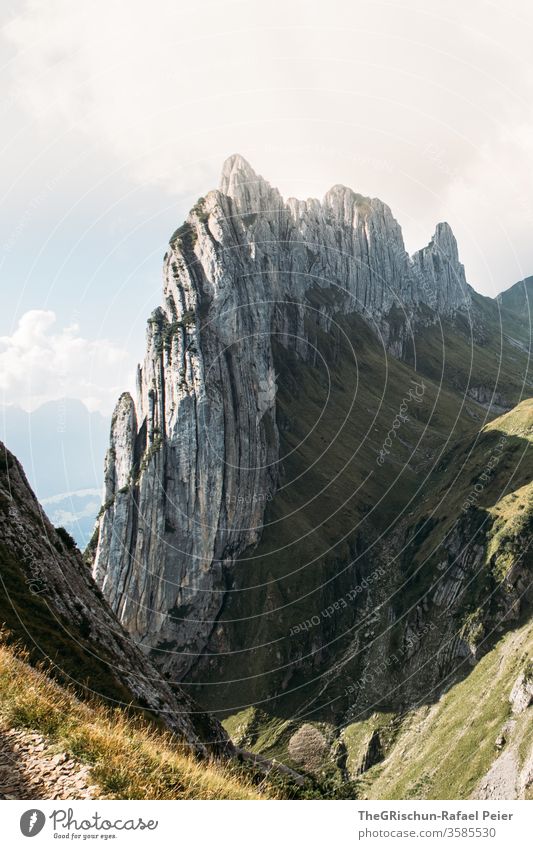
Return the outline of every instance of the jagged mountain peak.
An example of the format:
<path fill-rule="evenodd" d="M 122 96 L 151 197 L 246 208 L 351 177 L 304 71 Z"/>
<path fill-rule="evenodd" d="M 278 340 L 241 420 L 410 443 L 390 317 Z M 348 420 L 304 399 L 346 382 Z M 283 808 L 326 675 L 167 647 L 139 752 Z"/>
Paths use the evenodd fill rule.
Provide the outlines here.
<path fill-rule="evenodd" d="M 261 176 L 257 174 L 245 158 L 239 154 L 233 154 L 225 160 L 222 169 L 219 189 L 221 193 L 231 197 L 236 197 L 243 186 L 248 186 L 266 182 Z"/>
<path fill-rule="evenodd" d="M 223 164 L 219 193 L 232 199 L 233 207 L 243 218 L 244 229 L 250 241 L 257 242 L 256 217 L 259 212 L 263 220 L 260 235 L 268 228 L 275 242 L 280 224 L 276 220 L 279 212 L 283 217 L 282 231 L 295 239 L 305 238 L 328 251 L 329 236 L 324 229 L 329 225 L 345 228 L 343 252 L 353 253 L 357 263 L 361 252 L 364 263 L 371 266 L 375 263 L 393 274 L 393 289 L 414 270 L 416 281 L 408 287 L 416 302 L 424 302 L 437 312 L 448 314 L 470 305 L 471 294 L 459 256 L 457 241 L 449 222 L 439 222 L 429 243 L 412 256 L 410 263 L 405 248 L 401 227 L 387 204 L 379 198 L 366 196 L 343 184 L 334 184 L 326 193 L 322 201 L 312 198 L 305 200 L 290 198 L 285 202 L 279 191 L 256 172 L 241 154 L 233 154 Z M 352 240 L 351 231 L 357 232 L 362 226 L 364 235 L 362 244 L 349 244 Z M 382 299 L 378 291 L 359 299 L 364 303 Z M 285 231 L 289 219 L 303 232 L 291 234 Z M 378 288 L 388 274 L 382 275 L 379 269 L 373 285 Z M 253 215 L 251 230 L 245 215 Z M 401 300 L 406 306 L 411 298 L 410 294 Z M 212 193 L 215 205 L 219 204 L 216 193 Z M 222 216 L 228 212 L 222 203 Z M 366 243 L 370 252 L 365 258 Z"/>

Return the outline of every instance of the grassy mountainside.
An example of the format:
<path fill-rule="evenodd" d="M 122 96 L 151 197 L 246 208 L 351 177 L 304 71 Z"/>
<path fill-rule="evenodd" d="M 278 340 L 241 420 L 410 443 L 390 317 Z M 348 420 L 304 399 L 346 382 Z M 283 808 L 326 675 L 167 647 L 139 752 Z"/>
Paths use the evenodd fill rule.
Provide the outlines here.
<path fill-rule="evenodd" d="M 490 788 L 484 788 L 484 778 L 495 763 L 505 755 L 512 771 L 506 786 L 516 790 L 509 797 L 533 798 L 533 719 L 531 706 L 517 715 L 513 714 L 510 696 L 516 680 L 530 666 L 533 653 L 533 624 L 529 622 L 508 634 L 484 656 L 466 678 L 449 689 L 435 704 L 418 708 L 405 715 L 398 724 L 384 760 L 372 767 L 362 776 L 360 784 L 361 797 L 394 799 L 409 798 L 432 799 L 490 798 Z M 361 727 L 349 726 L 343 734 L 348 746 L 352 768 L 357 771 L 374 727 L 391 725 L 391 717 L 374 715 Z"/>
<path fill-rule="evenodd" d="M 533 798 L 533 706 L 514 714 L 511 696 L 515 683 L 530 670 L 533 656 L 533 624 L 529 621 L 504 636 L 479 661 L 464 679 L 453 684 L 434 702 L 419 705 L 402 713 L 376 709 L 365 717 L 340 727 L 325 723 L 308 723 L 306 727 L 318 732 L 325 746 L 326 757 L 319 756 L 314 768 L 356 783 L 358 797 L 372 799 L 433 799 L 498 798 L 498 772 L 503 772 L 508 798 Z M 225 724 L 232 738 L 251 748 L 291 762 L 290 741 L 298 727 L 297 723 L 272 718 L 258 710 L 251 708 L 226 720 Z M 486 777 L 496 765 L 496 776 L 487 782 Z M 499 760 L 504 754 L 507 762 L 500 771 Z M 318 740 L 312 739 L 314 756 Z"/>
<path fill-rule="evenodd" d="M 528 318 L 531 314 L 531 309 L 533 302 L 533 277 L 528 277 L 523 280 L 518 282 L 499 295 L 497 300 L 500 306 L 506 329 L 510 334 L 514 331 L 521 339 L 527 340 L 529 348 L 531 341 L 531 324 Z"/>
<path fill-rule="evenodd" d="M 97 699 L 81 702 L 71 688 L 62 687 L 48 677 L 46 666 L 36 669 L 29 666 L 26 655 L 5 644 L 0 644 L 0 722 L 3 728 L 25 728 L 40 732 L 60 753 L 65 753 L 90 766 L 90 780 L 100 788 L 96 798 L 129 799 L 257 799 L 275 797 L 275 790 L 265 781 L 253 783 L 251 777 L 240 766 L 198 760 L 169 733 L 155 728 L 153 724 L 133 718 L 119 708 L 111 709 Z"/>
<path fill-rule="evenodd" d="M 368 630 L 385 634 L 390 649 L 410 624 L 412 603 L 422 601 L 430 586 L 445 577 L 439 569 L 439 551 L 451 526 L 463 519 L 462 506 L 483 467 L 497 430 L 482 430 L 496 412 L 460 391 L 456 379 L 465 351 L 450 355 L 455 343 L 464 343 L 461 328 L 446 337 L 445 357 L 435 327 L 428 333 L 436 352 L 440 344 L 440 360 L 433 370 L 431 357 L 417 357 L 421 371 L 415 372 L 411 365 L 386 356 L 374 334 L 357 316 L 342 320 L 339 333 L 317 334 L 316 342 L 324 364 L 310 367 L 281 349 L 278 354 L 278 423 L 282 437 L 282 478 L 278 492 L 268 508 L 261 543 L 227 573 L 228 597 L 206 655 L 193 673 L 192 680 L 210 684 L 193 690 L 206 706 L 226 716 L 253 705 L 288 720 L 327 684 L 333 707 L 318 713 L 324 722 L 344 712 L 342 693 L 362 668 L 361 645 L 356 649 L 360 661 L 339 667 L 340 660 Z M 474 501 L 480 508 L 506 480 L 525 483 L 531 478 L 531 463 L 523 454 L 524 436 L 515 435 L 506 440 L 504 458 L 494 466 L 491 485 L 483 484 L 484 497 Z M 494 383 L 494 351 L 473 345 L 478 371 L 483 359 Z M 403 403 L 405 415 L 381 464 L 378 459 Z M 352 589 L 378 572 L 373 588 L 344 604 Z M 383 610 L 396 623 L 392 627 L 371 612 L 381 598 L 387 603 Z M 507 396 L 519 398 L 525 387 L 506 378 Z M 417 348 L 425 346 L 425 330 L 416 335 Z M 422 569 L 430 547 L 438 553 Z M 466 517 L 471 522 L 483 523 L 481 514 Z M 526 405 L 521 412 L 528 421 L 532 410 Z M 323 614 L 337 603 L 333 616 Z M 506 362 L 510 374 L 514 361 Z M 446 469 L 454 473 L 448 482 Z M 438 491 L 438 509 L 433 503 Z M 381 640 L 374 643 L 383 651 Z"/>
<path fill-rule="evenodd" d="M 502 302 L 473 293 L 471 312 L 457 315 L 453 322 L 448 320 L 427 326 L 418 327 L 410 345 L 406 346 L 406 360 L 422 373 L 462 396 L 480 401 L 494 415 L 513 406 L 533 393 L 533 377 L 530 360 L 532 332 L 529 322 L 530 308 L 527 302 L 518 307 L 518 294 L 513 297 L 502 296 Z"/>
<path fill-rule="evenodd" d="M 328 620 L 320 614 L 385 562 L 382 534 L 389 538 L 406 512 L 411 511 L 421 482 L 450 440 L 474 437 L 487 412 L 474 401 L 466 401 L 393 358 L 385 358 L 378 339 L 357 315 L 341 321 L 337 335 L 317 332 L 316 345 L 324 360 L 316 366 L 307 365 L 284 349 L 278 350 L 278 424 L 282 438 L 282 477 L 278 492 L 268 507 L 261 542 L 227 573 L 228 592 L 226 605 L 213 638 L 213 656 L 200 664 L 194 678 L 211 682 L 208 687 L 193 690 L 208 708 L 226 713 L 276 697 L 276 708 L 289 717 L 320 684 L 319 676 L 352 640 L 352 633 L 369 598 L 365 593 Z M 382 465 L 378 465 L 379 452 L 404 401 L 407 412 L 392 450 Z M 320 627 L 297 631 L 299 624 L 317 615 L 321 618 Z M 242 651 L 225 654 L 225 645 L 245 647 Z"/>
<path fill-rule="evenodd" d="M 375 632 L 365 647 L 355 639 L 343 656 L 337 656 L 324 676 L 323 709 L 317 713 L 311 700 L 291 717 L 271 705 L 241 710 L 223 721 L 231 737 L 242 745 L 300 767 L 302 751 L 295 748 L 295 737 L 304 730 L 315 753 L 320 748 L 323 756 L 311 757 L 308 767 L 360 782 L 358 792 L 368 798 L 465 798 L 469 796 L 530 796 L 533 777 L 533 705 L 514 716 L 510 698 L 516 679 L 530 672 L 533 653 L 531 610 L 533 599 L 533 475 L 531 445 L 533 437 L 533 400 L 529 399 L 484 427 L 474 439 L 461 439 L 436 466 L 415 511 L 403 520 L 404 555 L 400 563 L 401 586 L 387 601 L 388 630 L 378 613 L 367 626 Z M 335 681 L 344 676 L 352 681 L 351 700 L 355 705 L 342 716 L 323 710 L 335 693 Z M 382 586 L 375 588 L 374 605 L 387 595 Z M 358 666 L 356 654 L 364 659 Z"/>
<path fill-rule="evenodd" d="M 461 634 L 474 653 L 494 625 L 510 624 L 533 599 L 531 588 L 533 556 L 531 545 L 533 537 L 533 462 L 531 452 L 533 433 L 533 399 L 527 399 L 512 410 L 484 426 L 474 440 L 460 440 L 435 467 L 427 490 L 419 503 L 416 522 L 406 528 L 406 576 L 410 592 L 401 596 L 404 607 L 413 595 L 420 600 L 437 598 L 443 609 L 441 615 L 457 616 L 464 622 Z"/>

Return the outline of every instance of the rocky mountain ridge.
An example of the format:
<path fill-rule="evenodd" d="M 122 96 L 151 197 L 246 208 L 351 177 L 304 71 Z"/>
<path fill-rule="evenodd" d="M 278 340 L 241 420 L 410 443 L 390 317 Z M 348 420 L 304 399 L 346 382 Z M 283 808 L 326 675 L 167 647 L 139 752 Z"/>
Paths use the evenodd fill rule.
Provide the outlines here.
<path fill-rule="evenodd" d="M 164 301 L 148 321 L 146 358 L 138 374 L 138 401 L 123 394 L 114 414 L 106 466 L 106 493 L 94 558 L 94 576 L 127 629 L 146 645 L 174 651 L 172 670 L 181 677 L 201 650 L 220 611 L 224 593 L 223 569 L 260 540 L 265 508 L 277 489 L 279 470 L 279 435 L 276 417 L 276 344 L 312 365 L 318 362 L 317 333 L 341 333 L 336 315 L 359 313 L 379 337 L 385 350 L 399 355 L 408 346 L 414 320 L 429 323 L 468 310 L 472 300 L 450 226 L 440 223 L 431 244 L 411 258 L 406 253 L 400 228 L 387 205 L 336 185 L 321 202 L 284 199 L 238 155 L 224 163 L 220 189 L 200 200 L 173 236 L 164 263 Z M 402 322 L 390 319 L 393 311 L 401 313 Z"/>

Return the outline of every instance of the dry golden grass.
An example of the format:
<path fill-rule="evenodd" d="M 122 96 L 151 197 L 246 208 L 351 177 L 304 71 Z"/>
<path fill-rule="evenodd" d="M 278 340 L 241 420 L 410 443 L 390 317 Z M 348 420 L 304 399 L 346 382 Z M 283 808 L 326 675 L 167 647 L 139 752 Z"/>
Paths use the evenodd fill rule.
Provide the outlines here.
<path fill-rule="evenodd" d="M 101 798 L 134 799 L 257 799 L 273 798 L 266 786 L 256 787 L 239 766 L 212 761 L 199 761 L 184 749 L 170 734 L 155 728 L 146 721 L 135 718 L 120 709 L 111 709 L 99 702 L 81 703 L 72 692 L 52 681 L 42 667 L 37 669 L 30 667 L 23 652 L 2 643 L 0 647 L 0 719 L 10 727 L 31 729 L 44 735 L 58 748 L 91 765 L 91 778 L 102 790 Z"/>

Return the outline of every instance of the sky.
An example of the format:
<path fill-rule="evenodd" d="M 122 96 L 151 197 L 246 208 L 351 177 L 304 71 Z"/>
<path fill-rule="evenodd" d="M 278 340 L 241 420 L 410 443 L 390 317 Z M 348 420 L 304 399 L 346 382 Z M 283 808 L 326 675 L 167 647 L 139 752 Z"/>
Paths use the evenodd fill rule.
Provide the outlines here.
<path fill-rule="evenodd" d="M 135 365 L 143 356 L 146 318 L 160 300 L 162 259 L 168 239 L 199 196 L 216 187 L 224 159 L 237 151 L 286 196 L 321 197 L 336 182 L 388 202 L 400 224 L 410 253 L 428 243 L 438 221 L 447 220 L 455 232 L 468 281 L 479 291 L 492 296 L 533 272 L 533 60 L 531 52 L 533 16 L 528 0 L 512 0 L 504 5 L 484 0 L 389 0 L 320 0 L 203 0 L 201 4 L 173 0 L 93 0 L 85 5 L 67 0 L 4 0 L 0 10 L 1 116 L 0 161 L 0 401 L 34 409 L 46 401 L 66 396 L 81 399 L 89 409 L 108 414 L 121 391 L 131 387 Z"/>

